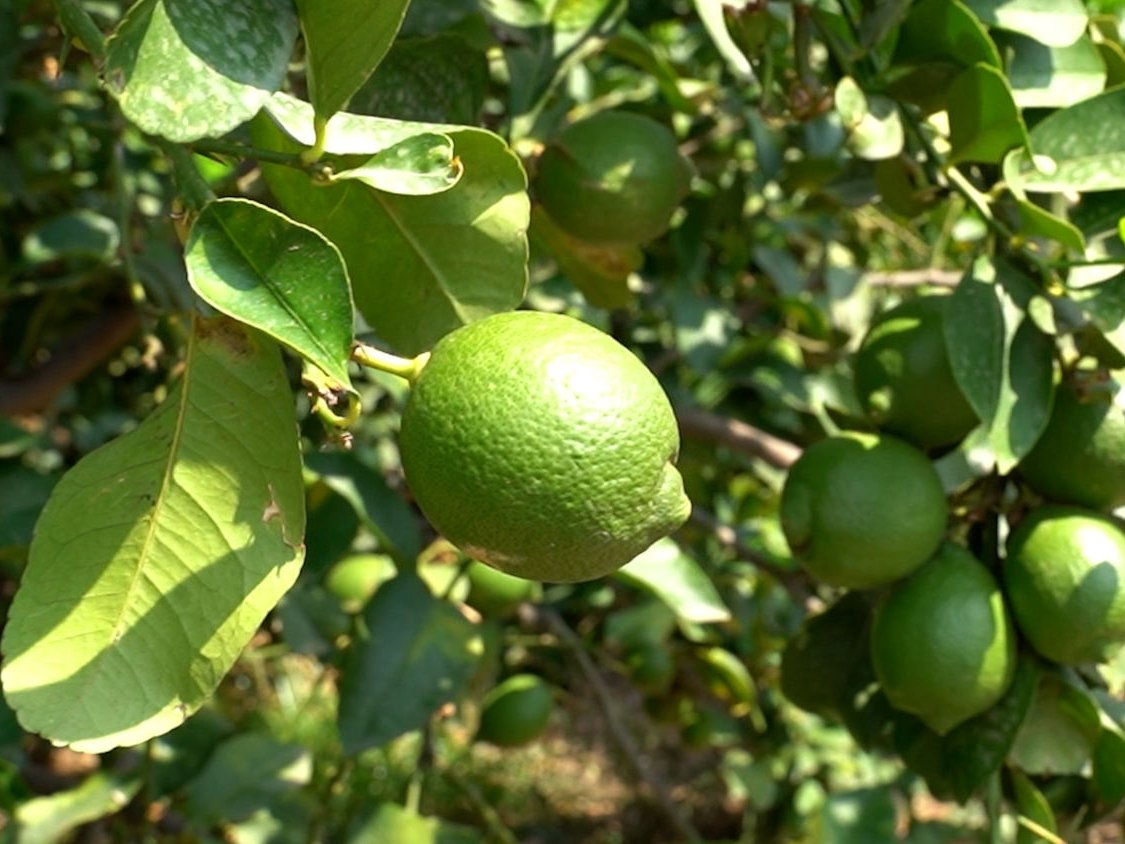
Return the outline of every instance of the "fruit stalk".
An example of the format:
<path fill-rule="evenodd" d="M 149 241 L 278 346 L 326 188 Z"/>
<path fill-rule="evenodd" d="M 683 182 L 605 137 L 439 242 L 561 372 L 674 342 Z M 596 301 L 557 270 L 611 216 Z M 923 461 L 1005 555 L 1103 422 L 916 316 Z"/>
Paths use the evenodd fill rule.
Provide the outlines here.
<path fill-rule="evenodd" d="M 362 365 L 398 376 L 412 383 L 416 380 L 429 358 L 429 353 L 424 353 L 412 358 L 406 358 L 394 355 L 365 344 L 357 342 L 353 347 L 351 355 L 352 360 Z"/>

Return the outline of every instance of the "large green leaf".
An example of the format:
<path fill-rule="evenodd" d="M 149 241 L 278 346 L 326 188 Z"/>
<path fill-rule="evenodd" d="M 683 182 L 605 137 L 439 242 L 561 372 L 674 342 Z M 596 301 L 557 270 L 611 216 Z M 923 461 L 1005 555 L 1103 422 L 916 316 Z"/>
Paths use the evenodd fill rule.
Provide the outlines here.
<path fill-rule="evenodd" d="M 966 4 L 985 23 L 1002 29 L 1024 34 L 1042 43 L 1053 46 L 1066 46 L 1072 44 L 1085 32 L 1089 18 L 1081 0 L 965 0 Z"/>
<path fill-rule="evenodd" d="M 1045 674 L 1036 691 L 1032 706 L 1018 732 L 1009 754 L 1009 760 L 1024 772 L 1031 775 L 1080 774 L 1088 767 L 1101 730 L 1100 718 L 1097 706 L 1087 693 L 1051 674 Z"/>
<path fill-rule="evenodd" d="M 6 697 L 26 729 L 89 753 L 141 742 L 178 726 L 209 697 L 266 615 L 295 580 L 303 555 L 304 501 L 298 440 L 290 390 L 276 344 L 224 317 L 193 322 L 181 379 L 158 409 L 136 429 L 86 456 L 59 481 L 39 519 L 27 566 L 4 631 L 2 684 Z"/>
<path fill-rule="evenodd" d="M 964 70 L 953 80 L 948 93 L 948 105 L 950 126 L 951 160 L 998 163 L 1011 148 L 1025 146 L 1028 142 L 1027 132 L 1004 74 L 992 66 L 979 63 Z"/>
<path fill-rule="evenodd" d="M 184 248 L 188 279 L 199 296 L 217 310 L 266 333 L 296 351 L 333 379 L 340 388 L 350 388 L 348 369 L 353 332 L 353 308 L 346 268 L 337 249 L 316 230 L 297 223 L 279 213 L 249 200 L 230 198 L 211 202 L 199 214 Z"/>
<path fill-rule="evenodd" d="M 960 0 L 922 0 L 913 6 L 899 33 L 895 56 L 897 62 L 912 64 L 936 62 L 951 62 L 960 66 L 968 66 L 983 63 L 999 69 L 1002 65 L 1000 56 L 986 29 L 969 8 Z"/>
<path fill-rule="evenodd" d="M 962 279 L 951 299 L 944 324 L 951 365 L 959 386 L 990 434 L 988 438 L 1000 472 L 1007 472 L 1032 448 L 1046 424 L 1053 398 L 1054 348 L 1051 339 L 1040 331 L 1024 310 L 1031 296 L 1030 281 L 1015 268 L 984 258 L 978 259 L 971 272 Z"/>
<path fill-rule="evenodd" d="M 626 307 L 634 296 L 628 284 L 630 278 L 643 264 L 643 253 L 638 246 L 606 247 L 590 244 L 573 237 L 559 227 L 539 205 L 532 208 L 530 235 L 533 244 L 548 253 L 558 267 L 560 274 L 581 290 L 588 303 L 596 307 L 610 309 Z"/>
<path fill-rule="evenodd" d="M 1052 47 L 1024 36 L 1009 34 L 997 38 L 998 45 L 1007 57 L 1007 75 L 1016 104 L 1022 108 L 1066 107 L 1096 95 L 1105 87 L 1107 74 L 1105 63 L 1098 50 L 1089 38 L 1084 37 L 1065 47 Z"/>
<path fill-rule="evenodd" d="M 432 596 L 424 581 L 414 574 L 404 573 L 382 585 L 363 611 L 361 632 L 345 656 L 341 670 L 339 716 L 339 729 L 345 752 L 352 754 L 381 745 L 424 725 L 438 707 L 458 696 L 470 679 L 484 648 L 477 628 L 448 603 Z"/>
<path fill-rule="evenodd" d="M 635 586 L 645 589 L 666 603 L 682 621 L 697 623 L 723 622 L 730 619 L 730 612 L 706 572 L 671 539 L 665 538 L 657 542 L 616 572 L 615 576 Z"/>
<path fill-rule="evenodd" d="M 1023 150 L 1013 150 L 1005 164 L 1005 175 L 1016 187 L 1032 192 L 1091 191 L 1105 191 L 1125 188 L 1125 88 L 1115 88 L 1064 109 L 1053 112 L 1033 127 L 1030 133 L 1031 155 Z"/>
<path fill-rule="evenodd" d="M 342 109 L 386 55 L 401 25 L 410 0 L 384 0 L 378 3 L 367 0 L 297 0 L 307 55 L 307 72 L 309 95 L 317 115 L 325 118 Z"/>
<path fill-rule="evenodd" d="M 1120 274 L 1104 282 L 1070 291 L 1070 297 L 1093 323 L 1109 343 L 1121 353 L 1125 355 L 1125 274 Z"/>
<path fill-rule="evenodd" d="M 117 98 L 125 115 L 142 129 L 180 143 L 224 134 L 252 117 L 284 80 L 298 31 L 297 17 L 291 0 L 141 0 L 130 8 L 107 45 L 105 72 L 107 87 Z"/>
<path fill-rule="evenodd" d="M 527 231 L 530 212 L 525 175 L 517 158 L 498 136 L 476 128 L 404 123 L 378 118 L 338 114 L 328 125 L 327 151 L 336 154 L 371 153 L 378 133 L 418 131 L 418 126 L 450 135 L 464 172 L 459 182 L 449 190 L 429 196 L 407 196 L 388 193 L 357 182 L 320 186 L 299 170 L 277 166 L 263 167 L 269 187 L 290 215 L 320 230 L 339 248 L 347 264 L 357 307 L 382 340 L 404 355 L 425 351 L 447 332 L 489 314 L 512 309 L 522 301 L 527 282 Z M 255 142 L 267 148 L 294 151 L 299 148 L 288 135 L 301 131 L 291 118 L 302 110 L 288 102 L 284 116 L 275 104 L 271 103 L 271 116 L 282 119 L 288 132 L 282 132 L 274 121 L 259 117 L 253 125 Z"/>

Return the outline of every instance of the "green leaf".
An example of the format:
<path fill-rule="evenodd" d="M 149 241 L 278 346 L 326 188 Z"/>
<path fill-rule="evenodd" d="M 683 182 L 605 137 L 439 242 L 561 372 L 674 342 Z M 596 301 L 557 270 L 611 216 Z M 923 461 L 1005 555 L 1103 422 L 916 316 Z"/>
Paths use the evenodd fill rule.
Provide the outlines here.
<path fill-rule="evenodd" d="M 1001 58 L 985 27 L 967 5 L 959 0 L 922 0 L 914 5 L 900 31 L 895 54 L 896 64 L 921 64 L 935 62 L 950 62 L 959 66 L 969 67 L 982 63 L 998 69 L 1002 68 Z"/>
<path fill-rule="evenodd" d="M 297 433 L 289 386 L 276 344 L 228 319 L 194 320 L 181 378 L 168 397 L 138 428 L 86 456 L 60 480 L 40 516 L 26 569 L 4 632 L 2 686 L 24 728 L 88 753 L 135 744 L 172 729 L 206 701 L 271 608 L 295 580 L 303 557 L 304 501 Z"/>
<path fill-rule="evenodd" d="M 998 45 L 1007 58 L 1007 75 L 1015 102 L 1021 108 L 1053 108 L 1069 106 L 1098 94 L 1106 85 L 1106 66 L 1098 50 L 1089 38 L 1083 37 L 1065 47 L 1052 47 L 1027 37 L 1011 34 L 997 37 Z"/>
<path fill-rule="evenodd" d="M 322 187 L 300 171 L 278 166 L 263 166 L 268 185 L 289 214 L 323 232 L 340 250 L 349 269 L 356 305 L 380 338 L 402 354 L 413 355 L 426 350 L 449 331 L 490 314 L 514 308 L 522 301 L 527 283 L 527 231 L 530 211 L 525 174 L 518 160 L 499 136 L 474 128 L 437 126 L 453 139 L 455 152 L 463 165 L 463 176 L 454 188 L 431 196 L 399 196 L 351 181 Z M 328 152 L 370 152 L 372 133 L 392 127 L 400 133 L 416 131 L 419 125 L 339 113 L 328 125 Z M 271 121 L 260 117 L 253 123 L 255 142 L 264 147 L 292 152 L 298 149 Z"/>
<path fill-rule="evenodd" d="M 965 0 L 966 4 L 986 24 L 1026 35 L 1044 44 L 1052 46 L 1064 47 L 1074 43 L 1087 30 L 1088 16 L 1082 0 Z"/>
<path fill-rule="evenodd" d="M 383 803 L 347 838 L 347 844 L 382 844 L 386 842 L 408 842 L 412 844 L 480 844 L 484 839 L 483 834 L 475 829 L 450 823 L 434 817 L 424 817 L 397 804 Z"/>
<path fill-rule="evenodd" d="M 35 226 L 24 238 L 21 249 L 23 260 L 32 264 L 65 259 L 82 259 L 107 261 L 114 256 L 120 243 L 120 233 L 115 221 L 88 209 L 76 209 Z"/>
<path fill-rule="evenodd" d="M 55 844 L 64 840 L 80 826 L 118 812 L 125 807 L 138 791 L 142 782 L 138 779 L 124 780 L 107 773 L 98 772 L 89 776 L 76 788 L 47 796 L 33 798 L 17 804 L 14 814 L 15 838 L 21 844 Z"/>
<path fill-rule="evenodd" d="M 980 62 L 960 73 L 953 81 L 948 93 L 950 130 L 951 162 L 967 161 L 999 163 L 1010 148 L 1027 146 L 1028 135 L 1004 74 L 995 68 Z"/>
<path fill-rule="evenodd" d="M 1101 283 L 1070 291 L 1069 296 L 1101 332 L 1107 341 L 1121 353 L 1125 355 L 1125 274 L 1120 274 L 1111 279 Z"/>
<path fill-rule="evenodd" d="M 297 15 L 290 0 L 142 0 L 131 7 L 107 44 L 105 75 L 107 87 L 117 98 L 124 114 L 143 130 L 180 143 L 222 135 L 255 115 L 285 78 L 298 31 Z"/>
<path fill-rule="evenodd" d="M 420 577 L 406 572 L 382 585 L 365 608 L 362 617 L 363 627 L 344 657 L 340 683 L 339 728 L 345 752 L 351 754 L 382 745 L 399 736 L 423 726 L 437 708 L 458 696 L 470 679 L 484 648 L 478 630 L 449 604 L 434 597 Z"/>
<path fill-rule="evenodd" d="M 18 463 L 18 462 L 0 464 L 0 549 L 13 546 L 26 546 L 31 542 L 33 529 L 37 517 L 58 479 L 57 475 L 40 473 Z"/>
<path fill-rule="evenodd" d="M 608 309 L 623 308 L 633 300 L 633 294 L 628 285 L 629 279 L 643 264 L 643 253 L 639 247 L 601 247 L 587 243 L 571 236 L 560 228 L 539 205 L 532 207 L 530 235 L 533 244 L 548 253 L 558 266 L 559 272 L 579 289 L 591 306 Z"/>
<path fill-rule="evenodd" d="M 1010 770 L 1017 812 L 1023 817 L 1050 833 L 1057 834 L 1058 830 L 1054 812 L 1046 797 L 1021 770 Z M 1021 824 L 1017 832 L 1017 844 L 1040 844 L 1044 839 L 1030 830 L 1026 825 Z"/>
<path fill-rule="evenodd" d="M 897 841 L 896 822 L 898 810 L 893 792 L 884 786 L 836 793 L 829 795 L 821 811 L 820 830 L 817 841 L 827 844 L 870 844 Z"/>
<path fill-rule="evenodd" d="M 186 243 L 184 255 L 189 282 L 201 298 L 217 310 L 258 329 L 291 348 L 334 380 L 339 387 L 351 389 L 348 367 L 353 336 L 353 308 L 347 271 L 337 249 L 316 230 L 294 222 L 276 211 L 249 200 L 230 198 L 210 202 L 197 217 Z"/>
<path fill-rule="evenodd" d="M 1005 474 L 1030 450 L 1045 427 L 1053 399 L 1054 349 L 1052 340 L 1038 329 L 1024 311 L 1032 294 L 1030 281 L 1013 267 L 984 258 L 979 259 L 958 286 L 951 299 L 944 324 L 946 340 L 954 375 L 966 398 L 989 432 L 989 440 L 1000 471 Z"/>
<path fill-rule="evenodd" d="M 1094 789 L 1103 802 L 1108 805 L 1115 805 L 1125 798 L 1125 734 L 1116 725 L 1105 725 L 1102 730 L 1094 747 L 1092 783 Z"/>
<path fill-rule="evenodd" d="M 412 565 L 421 549 L 418 521 L 408 504 L 391 489 L 383 475 L 363 463 L 352 452 L 318 452 L 309 454 L 305 458 L 306 468 L 320 478 L 325 485 L 348 502 L 365 525 L 377 538 L 381 547 L 393 556 L 400 565 Z"/>
<path fill-rule="evenodd" d="M 1038 192 L 1078 191 L 1082 192 L 1105 191 L 1125 188 L 1125 88 L 1116 88 L 1048 115 L 1030 131 L 1031 156 L 1025 150 L 1013 150 L 1005 164 L 1005 176 L 1017 187 L 1027 191 Z"/>
<path fill-rule="evenodd" d="M 646 590 L 667 604 L 682 621 L 696 623 L 724 622 L 730 619 L 730 612 L 705 571 L 695 560 L 684 553 L 676 542 L 666 537 L 657 542 L 616 572 L 615 576 L 636 587 Z"/>
<path fill-rule="evenodd" d="M 378 69 L 351 99 L 350 108 L 356 113 L 425 122 L 471 124 L 478 123 L 489 85 L 489 69 L 486 54 L 463 38 L 453 33 L 440 33 L 430 37 L 397 39 Z"/>
<path fill-rule="evenodd" d="M 375 69 L 388 51 L 402 23 L 410 0 L 392 0 L 372 3 L 368 0 L 296 0 L 307 52 L 307 74 L 310 100 L 318 117 L 326 118 L 342 109 Z"/>
<path fill-rule="evenodd" d="M 429 195 L 448 190 L 456 184 L 462 173 L 462 163 L 455 157 L 453 141 L 447 134 L 427 133 L 413 136 L 377 153 L 359 165 L 333 172 L 331 181 L 354 179 L 378 190 L 404 195 Z"/>
<path fill-rule="evenodd" d="M 1101 731 L 1099 712 L 1096 704 L 1086 693 L 1050 674 L 1045 674 L 1041 680 L 1031 708 L 1015 739 L 1009 755 L 1010 761 L 1026 773 L 1032 775 L 1081 774 L 1089 764 L 1094 747 Z"/>
<path fill-rule="evenodd" d="M 755 77 L 750 61 L 737 45 L 729 32 L 724 14 L 724 5 L 718 0 L 693 0 L 693 5 L 699 18 L 717 50 L 725 61 L 728 68 L 736 78 L 752 81 Z"/>
<path fill-rule="evenodd" d="M 1039 671 L 1030 660 L 1020 660 L 1010 688 L 997 704 L 979 715 L 961 724 L 942 738 L 916 720 L 903 720 L 896 724 L 895 745 L 909 767 L 922 775 L 935 793 L 950 795 L 962 803 L 974 795 L 1001 766 L 1030 707 L 1038 681 Z"/>
<path fill-rule="evenodd" d="M 199 774 L 184 789 L 187 809 L 195 819 L 207 824 L 243 820 L 282 795 L 308 784 L 312 780 L 313 762 L 310 751 L 298 744 L 283 742 L 266 733 L 247 732 L 234 735 L 219 745 L 209 757 Z"/>
<path fill-rule="evenodd" d="M 1086 247 L 1086 242 L 1081 231 L 1069 221 L 1053 214 L 1026 199 L 1016 199 L 1013 204 L 1015 211 L 1013 225 L 1024 236 L 1030 238 L 1042 238 L 1053 241 L 1078 254 L 1084 254 Z"/>

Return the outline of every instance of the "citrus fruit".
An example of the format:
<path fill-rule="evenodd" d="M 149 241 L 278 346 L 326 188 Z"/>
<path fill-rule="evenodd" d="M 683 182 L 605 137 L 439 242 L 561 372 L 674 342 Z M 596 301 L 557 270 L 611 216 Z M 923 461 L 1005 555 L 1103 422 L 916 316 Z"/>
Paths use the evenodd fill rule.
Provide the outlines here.
<path fill-rule="evenodd" d="M 1114 519 L 1098 512 L 1070 506 L 1048 505 L 1031 510 L 1008 536 L 1003 571 L 1005 586 L 1017 625 L 1037 652 L 1052 661 L 1073 665 L 1109 659 L 1125 640 L 1125 533 Z"/>
<path fill-rule="evenodd" d="M 364 606 L 381 584 L 395 576 L 396 570 L 394 562 L 388 555 L 370 553 L 359 553 L 344 557 L 329 569 L 325 577 L 325 589 L 340 601 L 342 607 L 349 612 L 355 612 Z"/>
<path fill-rule="evenodd" d="M 1046 427 L 1033 448 L 1019 464 L 1020 471 L 1031 487 L 1047 498 L 1060 502 L 1102 510 L 1111 510 L 1125 504 L 1125 403 L 1115 402 L 1106 391 L 1082 398 L 1075 389 L 1065 386 L 1057 389 L 1052 411 Z"/>
<path fill-rule="evenodd" d="M 554 221 L 566 232 L 589 243 L 606 246 L 636 245 L 654 239 L 667 229 L 671 216 L 687 192 L 691 170 L 678 151 L 674 135 L 667 127 L 643 115 L 621 111 L 603 111 L 568 126 L 546 145 L 538 161 L 534 185 L 537 198 Z"/>
<path fill-rule="evenodd" d="M 526 311 L 497 314 L 460 328 L 438 342 L 414 383 L 401 421 L 400 446 L 404 475 L 420 509 L 437 530 L 471 557 L 513 575 L 538 581 L 571 582 L 593 579 L 611 573 L 685 522 L 691 507 L 674 464 L 680 439 L 672 407 L 655 377 L 629 350 L 593 327 L 567 316 Z"/>
<path fill-rule="evenodd" d="M 898 580 L 924 563 L 937 548 L 944 533 L 948 509 L 941 482 L 929 459 L 919 450 L 895 437 L 857 432 L 848 432 L 819 441 L 806 449 L 790 469 L 782 490 L 780 513 L 783 532 L 795 557 L 811 575 L 826 583 L 851 588 L 870 588 Z"/>
<path fill-rule="evenodd" d="M 478 561 L 471 561 L 467 568 L 469 587 L 466 602 L 484 615 L 501 617 L 512 614 L 521 602 L 534 599 L 541 590 L 539 585 L 533 581 L 507 574 Z"/>
<path fill-rule="evenodd" d="M 511 676 L 492 689 L 486 696 L 483 702 L 477 738 L 499 746 L 510 747 L 528 743 L 540 736 L 548 725 L 554 706 L 552 693 L 546 682 L 537 675 L 523 673 Z"/>
<path fill-rule="evenodd" d="M 869 418 L 881 429 L 901 437 L 926 450 L 949 446 L 961 440 L 978 422 L 976 415 L 958 387 L 949 362 L 942 324 L 948 296 L 928 295 L 908 300 L 880 314 L 873 322 L 854 356 L 853 365 L 857 396 Z"/>
<path fill-rule="evenodd" d="M 915 715 L 941 735 L 995 704 L 1010 685 L 1016 665 L 1016 636 L 998 584 L 988 569 L 963 547 L 946 542 L 924 566 L 892 589 L 877 606 L 871 630 L 871 654 L 875 674 L 888 700 L 898 709 Z"/>

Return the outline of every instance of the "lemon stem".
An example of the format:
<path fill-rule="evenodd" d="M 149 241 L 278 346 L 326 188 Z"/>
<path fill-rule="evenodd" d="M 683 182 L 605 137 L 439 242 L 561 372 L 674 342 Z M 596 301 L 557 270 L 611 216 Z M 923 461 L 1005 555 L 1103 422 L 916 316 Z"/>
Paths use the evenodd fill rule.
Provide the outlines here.
<path fill-rule="evenodd" d="M 413 358 L 405 358 L 391 354 L 362 343 L 357 343 L 353 346 L 351 359 L 364 366 L 399 376 L 412 383 L 417 379 L 430 356 L 428 352 L 424 353 Z"/>

